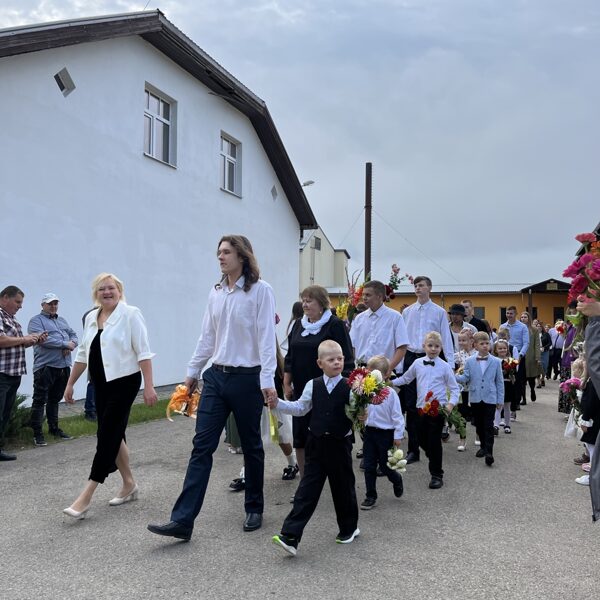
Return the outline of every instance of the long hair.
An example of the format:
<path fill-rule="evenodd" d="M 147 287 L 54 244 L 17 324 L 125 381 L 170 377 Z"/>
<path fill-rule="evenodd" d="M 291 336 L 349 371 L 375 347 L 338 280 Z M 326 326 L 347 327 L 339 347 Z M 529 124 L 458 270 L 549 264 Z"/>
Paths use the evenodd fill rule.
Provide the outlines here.
<path fill-rule="evenodd" d="M 297 320 L 303 317 L 302 301 L 298 301 L 293 304 L 291 317 L 286 328 L 286 338 L 289 333 L 292 326 Z"/>
<path fill-rule="evenodd" d="M 251 243 L 245 236 L 239 235 L 225 235 L 220 240 L 217 247 L 217 250 L 222 242 L 228 242 L 236 251 L 238 255 L 243 260 L 242 273 L 245 279 L 244 287 L 243 288 L 246 292 L 250 290 L 251 286 L 259 280 L 260 276 L 258 264 L 254 255 Z M 221 283 L 226 279 L 226 275 L 221 279 Z"/>

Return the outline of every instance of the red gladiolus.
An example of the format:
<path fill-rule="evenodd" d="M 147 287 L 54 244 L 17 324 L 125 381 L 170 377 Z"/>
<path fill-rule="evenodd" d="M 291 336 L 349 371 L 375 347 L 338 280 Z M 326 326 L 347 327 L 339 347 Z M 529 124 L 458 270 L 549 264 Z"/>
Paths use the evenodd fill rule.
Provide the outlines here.
<path fill-rule="evenodd" d="M 581 233 L 577 235 L 576 234 L 575 239 L 581 243 L 587 243 L 594 242 L 596 241 L 596 237 L 594 233 Z"/>

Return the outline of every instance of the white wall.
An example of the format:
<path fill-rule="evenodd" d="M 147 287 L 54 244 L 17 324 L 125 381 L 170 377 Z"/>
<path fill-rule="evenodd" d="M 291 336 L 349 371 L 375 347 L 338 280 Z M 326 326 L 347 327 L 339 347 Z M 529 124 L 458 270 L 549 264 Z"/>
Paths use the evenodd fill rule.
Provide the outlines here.
<path fill-rule="evenodd" d="M 226 233 L 242 233 L 251 239 L 264 278 L 275 288 L 278 311 L 285 323 L 297 296 L 299 227 L 284 193 L 249 120 L 143 40 L 135 37 L 44 51 L 0 60 L 2 139 L 0 147 L 0 201 L 2 224 L 0 287 L 16 284 L 27 294 L 18 318 L 24 327 L 39 309 L 40 296 L 50 290 L 61 296 L 60 313 L 80 333 L 82 313 L 91 306 L 90 281 L 99 271 L 114 271 L 125 283 L 128 302 L 141 308 L 147 322 L 152 348 L 157 354 L 154 364 L 156 386 L 180 381 L 196 341 L 209 287 L 220 278 L 215 256 L 218 239 Z M 146 81 L 178 101 L 177 169 L 143 156 L 143 100 Z M 219 154 L 221 130 L 243 143 L 242 199 L 219 190 Z M 65 99 L 52 78 L 63 66 L 68 68 L 77 88 Z M 31 374 L 23 380 L 21 392 L 31 394 Z M 75 389 L 78 398 L 84 394 L 83 382 Z M 270 191 L 275 184 L 279 195 L 274 202 Z M 26 351 L 31 373 L 32 351 Z"/>
<path fill-rule="evenodd" d="M 326 288 L 337 286 L 344 286 L 346 282 L 345 269 L 347 263 L 346 254 L 335 250 L 322 230 L 319 228 L 310 233 L 311 237 L 300 252 L 300 272 L 299 279 L 300 291 L 306 287 L 313 284 L 322 286 Z M 319 237 L 321 241 L 321 250 L 316 250 L 314 246 L 315 237 Z"/>

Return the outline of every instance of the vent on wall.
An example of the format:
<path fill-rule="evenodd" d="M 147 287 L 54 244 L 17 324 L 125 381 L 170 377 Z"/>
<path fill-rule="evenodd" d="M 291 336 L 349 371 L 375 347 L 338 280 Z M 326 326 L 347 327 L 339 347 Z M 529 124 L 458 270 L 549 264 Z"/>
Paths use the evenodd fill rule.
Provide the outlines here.
<path fill-rule="evenodd" d="M 277 189 L 274 185 L 271 189 L 271 194 L 274 201 L 277 199 L 278 195 Z"/>
<path fill-rule="evenodd" d="M 60 90 L 65 97 L 69 95 L 75 88 L 75 85 L 66 67 L 55 74 L 54 78 Z"/>

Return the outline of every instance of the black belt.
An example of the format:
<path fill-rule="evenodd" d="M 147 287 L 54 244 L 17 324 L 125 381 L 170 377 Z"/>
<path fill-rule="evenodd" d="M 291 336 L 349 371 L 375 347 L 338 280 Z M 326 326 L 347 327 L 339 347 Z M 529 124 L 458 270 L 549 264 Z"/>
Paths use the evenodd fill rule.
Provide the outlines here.
<path fill-rule="evenodd" d="M 219 371 L 226 373 L 239 374 L 248 374 L 257 373 L 261 371 L 261 366 L 245 367 L 237 367 L 233 366 L 221 365 L 213 363 L 212 367 Z"/>
<path fill-rule="evenodd" d="M 413 355 L 418 358 L 424 357 L 427 354 L 425 353 L 415 352 L 407 349 L 406 353 L 408 354 L 409 353 Z"/>

